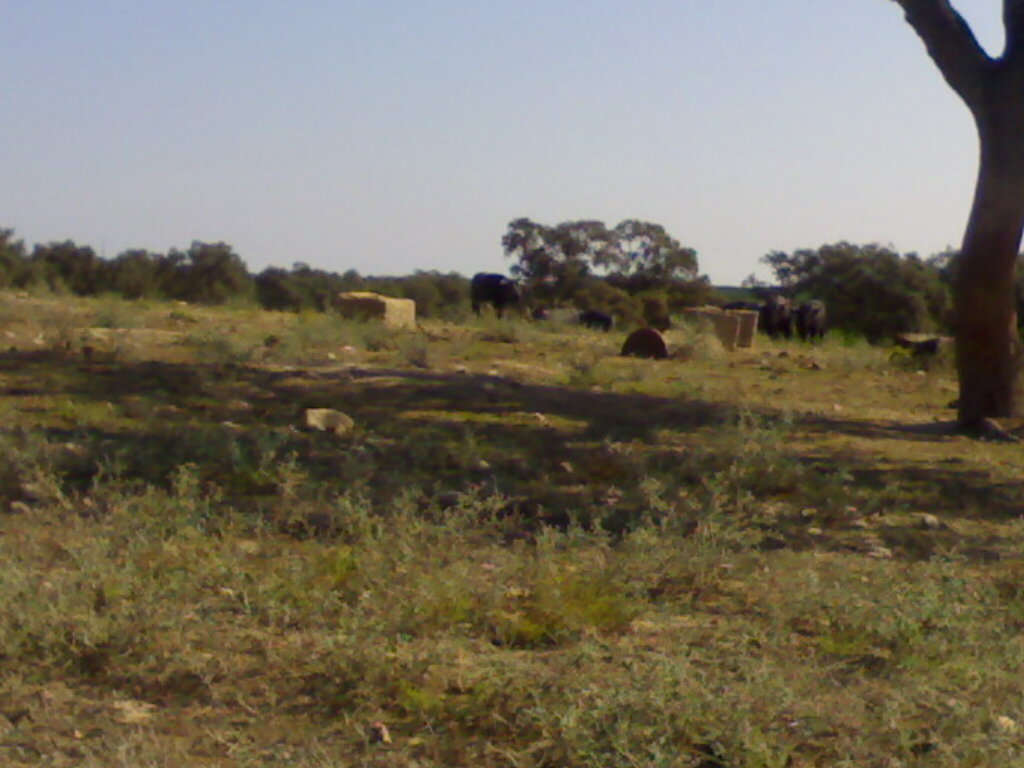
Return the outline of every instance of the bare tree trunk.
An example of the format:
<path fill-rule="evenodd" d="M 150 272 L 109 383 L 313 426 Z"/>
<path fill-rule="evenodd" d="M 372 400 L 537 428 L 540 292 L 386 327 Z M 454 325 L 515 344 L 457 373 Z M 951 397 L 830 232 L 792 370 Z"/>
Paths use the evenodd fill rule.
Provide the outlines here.
<path fill-rule="evenodd" d="M 974 111 L 979 131 L 981 158 L 975 196 L 962 248 L 955 289 L 956 313 L 957 363 L 960 387 L 959 418 L 961 425 L 969 429 L 978 427 L 987 418 L 1014 415 L 1018 352 L 1016 312 L 1013 287 L 1024 216 L 1024 111 L 1012 105 L 1020 99 L 1015 93 L 991 98 L 990 107 L 976 103 Z M 1002 89 L 992 88 L 998 95 Z"/>
<path fill-rule="evenodd" d="M 1002 0 L 1005 37 L 1004 54 L 994 59 L 981 47 L 969 26 L 949 0 L 896 0 L 948 84 L 963 100 L 975 118 L 982 152 L 975 196 L 960 255 L 955 290 L 956 312 L 957 364 L 960 385 L 959 422 L 966 429 L 983 429 L 987 418 L 1014 415 L 1018 348 L 1015 311 L 1014 278 L 1024 219 L 1024 0 Z"/>
<path fill-rule="evenodd" d="M 964 427 L 973 428 L 989 417 L 1006 417 L 1014 414 L 1017 370 L 1015 345 L 1016 319 L 1013 292 L 1007 288 L 1013 284 L 1016 248 L 1007 249 L 996 235 L 978 234 L 966 240 L 960 266 L 956 294 L 956 332 L 957 362 L 960 390 L 958 419 Z M 982 259 L 972 254 L 984 254 Z"/>

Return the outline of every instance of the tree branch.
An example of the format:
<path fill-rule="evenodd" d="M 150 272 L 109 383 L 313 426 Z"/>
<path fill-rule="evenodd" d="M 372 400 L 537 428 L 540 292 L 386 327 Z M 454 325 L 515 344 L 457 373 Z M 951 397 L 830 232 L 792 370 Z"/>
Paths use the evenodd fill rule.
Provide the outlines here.
<path fill-rule="evenodd" d="M 948 83 L 972 109 L 980 100 L 986 73 L 993 62 L 980 45 L 966 21 L 952 6 L 948 0 L 894 0 L 902 7 L 907 21 L 922 39 L 929 54 Z M 1004 0 L 1004 19 L 1013 18 L 1015 28 L 1021 27 L 1021 17 L 1024 10 L 1024 0 Z"/>
<path fill-rule="evenodd" d="M 1004 0 L 1003 9 L 1003 20 L 1005 32 L 1006 46 L 1005 56 L 1008 58 L 1016 54 L 1024 43 L 1024 0 Z"/>

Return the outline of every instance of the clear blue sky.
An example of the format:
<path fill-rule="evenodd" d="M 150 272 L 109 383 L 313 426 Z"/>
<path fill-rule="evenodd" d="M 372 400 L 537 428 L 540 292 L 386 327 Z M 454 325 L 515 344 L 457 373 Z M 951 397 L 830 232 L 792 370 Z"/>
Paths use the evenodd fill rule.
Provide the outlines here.
<path fill-rule="evenodd" d="M 549 224 L 585 217 L 612 225 L 628 217 L 661 223 L 678 241 L 697 250 L 701 269 L 717 284 L 735 284 L 754 271 L 766 278 L 761 255 L 838 241 L 877 242 L 928 255 L 959 244 L 972 193 L 977 152 L 973 122 L 890 0 L 205 0 L 0 0 L 0 180 L 0 223 L 29 243 L 71 239 L 111 257 L 128 248 L 186 249 L 193 240 L 228 242 L 253 270 L 300 261 L 329 270 L 402 275 L 421 268 L 463 272 L 508 269 L 499 242 L 509 220 L 524 216 Z M 1000 48 L 999 0 L 956 1 L 985 44 Z"/>

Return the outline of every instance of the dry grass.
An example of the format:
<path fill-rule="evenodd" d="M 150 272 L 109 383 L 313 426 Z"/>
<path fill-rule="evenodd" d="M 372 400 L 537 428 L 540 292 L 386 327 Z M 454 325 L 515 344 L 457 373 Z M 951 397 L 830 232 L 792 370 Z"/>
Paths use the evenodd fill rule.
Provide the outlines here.
<path fill-rule="evenodd" d="M 1024 618 L 1021 446 L 948 436 L 930 426 L 952 417 L 953 382 L 946 366 L 923 372 L 887 351 L 834 340 L 817 347 L 778 343 L 729 354 L 686 330 L 669 333 L 670 346 L 685 353 L 661 363 L 617 358 L 621 335 L 518 322 L 428 326 L 418 333 L 396 333 L 330 318 L 176 306 L 1 298 L 0 327 L 11 349 L 0 357 L 0 606 L 0 764 L 16 766 L 755 766 L 942 766 L 1019 764 L 1024 748 L 1020 626 Z M 301 416 L 304 407 L 338 407 L 357 425 L 343 436 L 306 431 Z"/>

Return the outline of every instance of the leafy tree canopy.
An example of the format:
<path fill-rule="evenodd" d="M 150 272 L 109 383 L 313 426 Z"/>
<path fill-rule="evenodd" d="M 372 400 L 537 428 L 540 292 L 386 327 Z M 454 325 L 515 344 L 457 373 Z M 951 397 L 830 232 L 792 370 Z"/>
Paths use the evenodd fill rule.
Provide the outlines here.
<path fill-rule="evenodd" d="M 505 256 L 515 260 L 511 273 L 523 282 L 528 296 L 537 303 L 592 305 L 596 296 L 603 296 L 605 300 L 598 308 L 609 309 L 613 303 L 620 306 L 619 316 L 628 315 L 619 297 L 613 302 L 609 293 L 595 289 L 593 282 L 598 279 L 630 297 L 654 289 L 665 290 L 670 296 L 681 292 L 693 293 L 693 285 L 698 282 L 698 264 L 696 251 L 681 245 L 661 225 L 637 220 L 625 220 L 610 230 L 602 221 L 592 220 L 569 221 L 553 226 L 537 223 L 525 217 L 511 221 L 502 240 Z M 709 291 L 697 291 L 703 296 Z"/>

